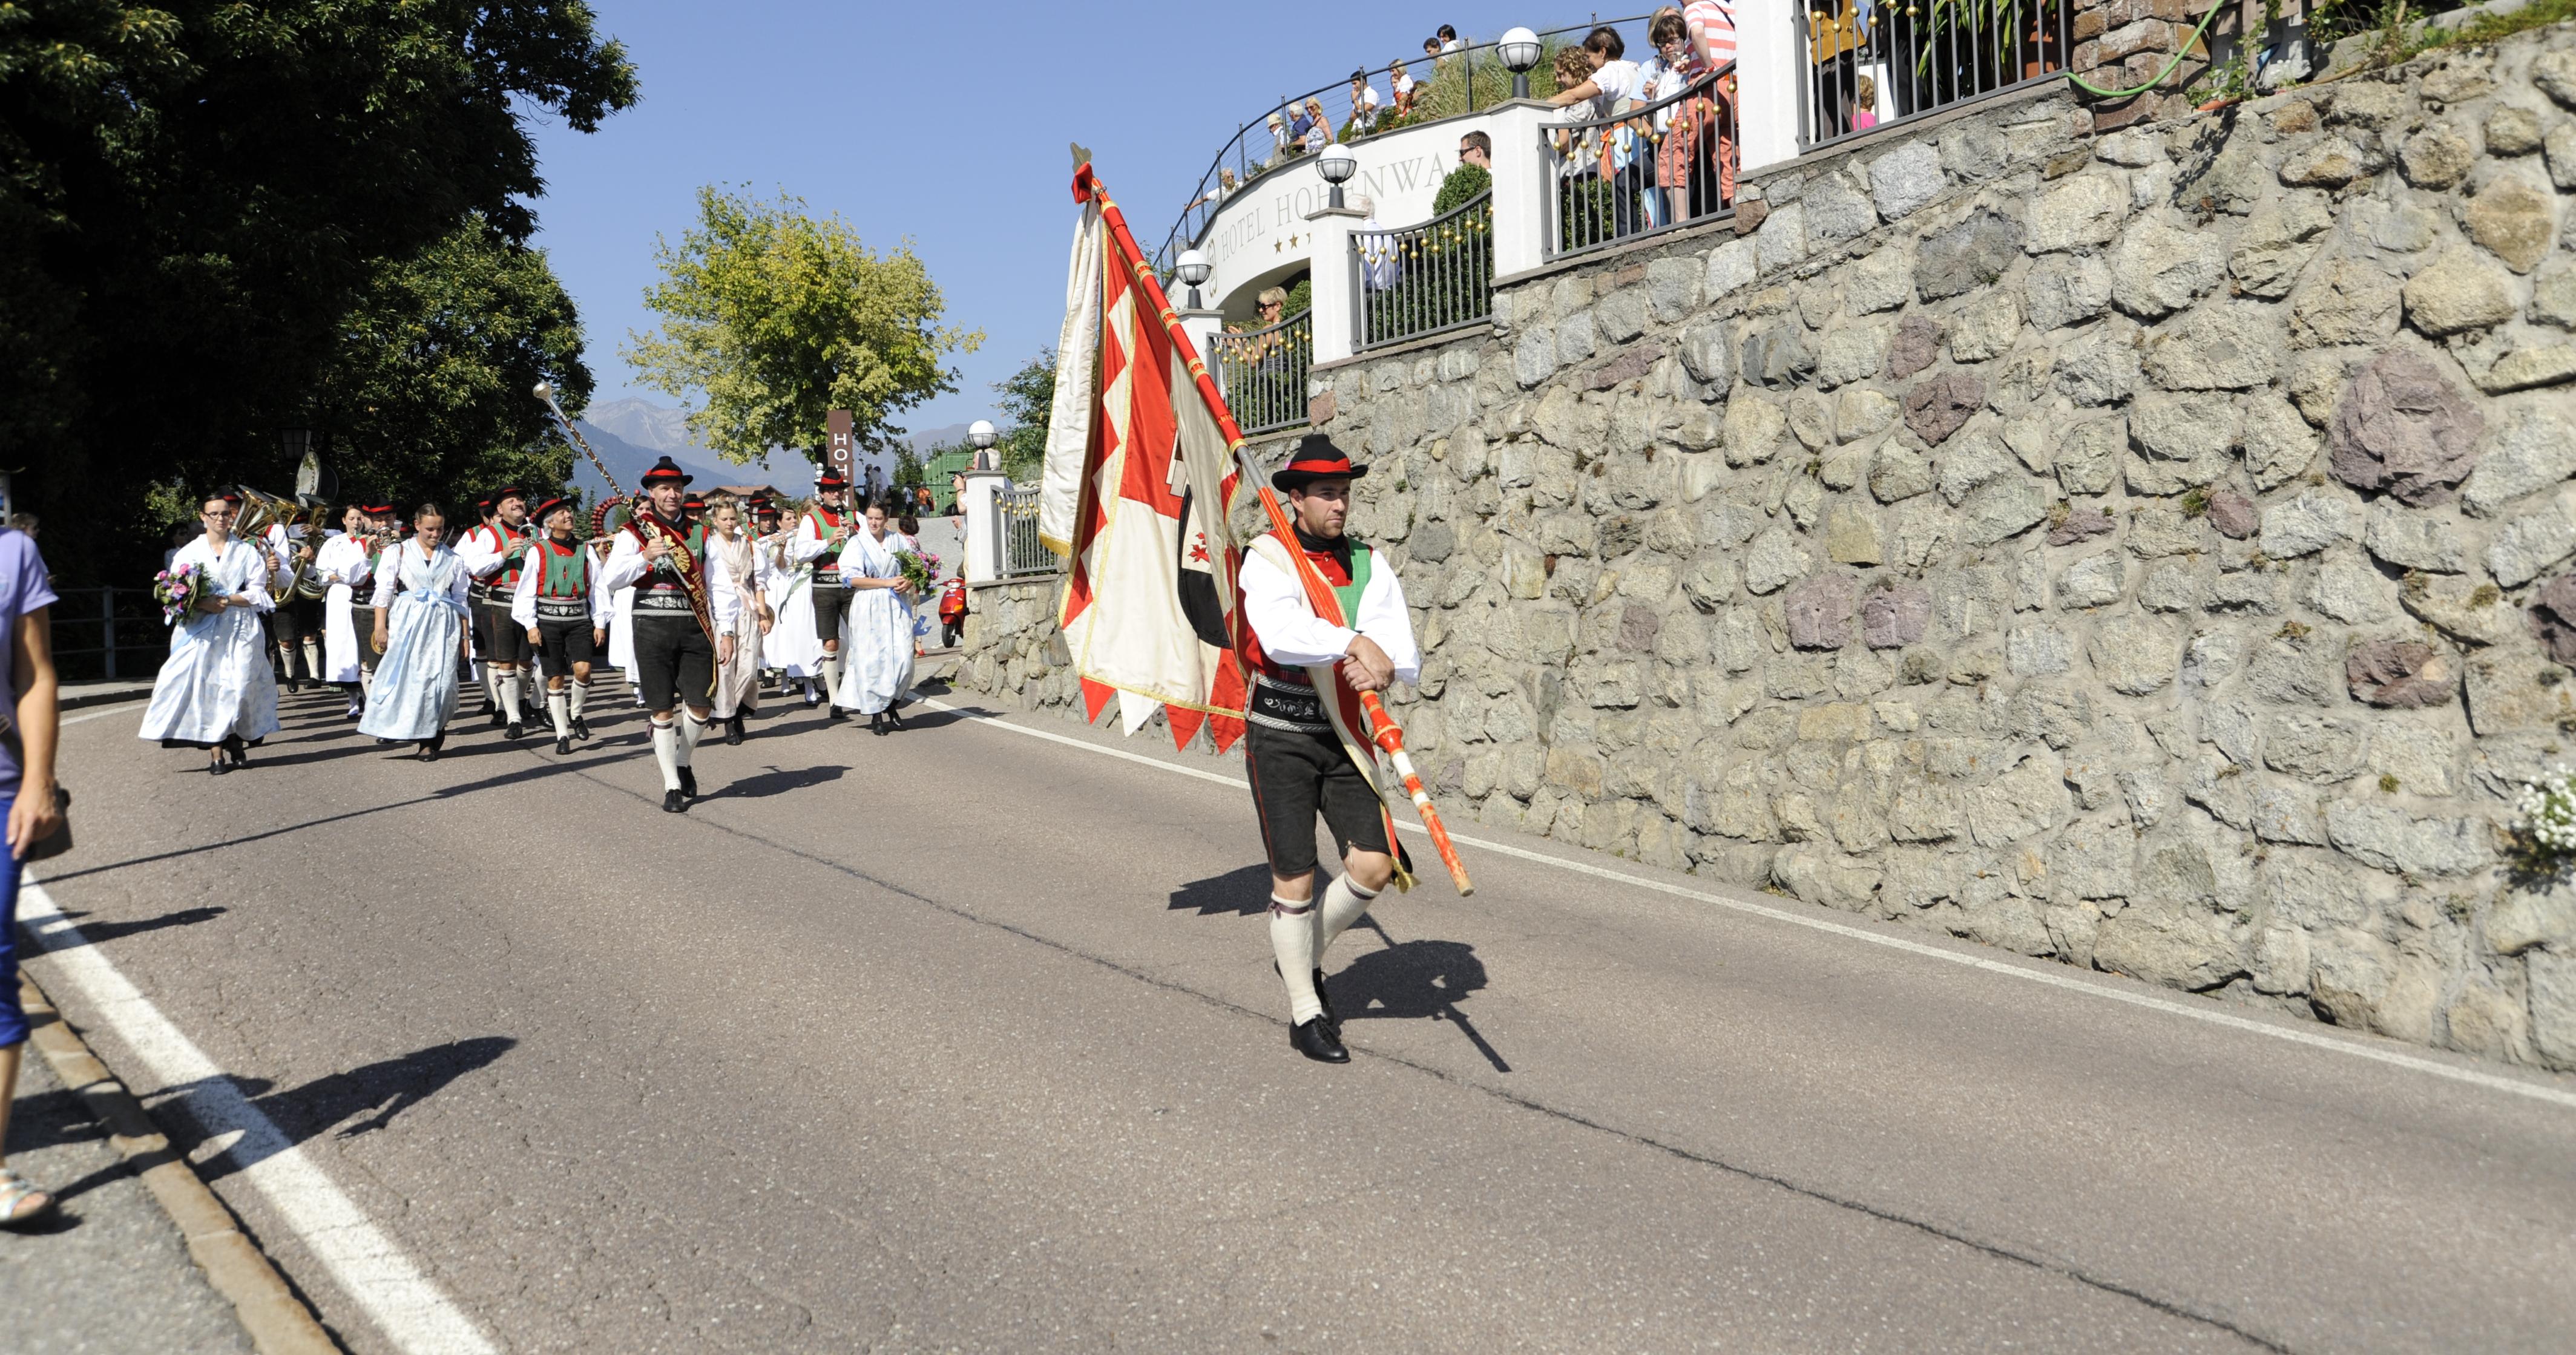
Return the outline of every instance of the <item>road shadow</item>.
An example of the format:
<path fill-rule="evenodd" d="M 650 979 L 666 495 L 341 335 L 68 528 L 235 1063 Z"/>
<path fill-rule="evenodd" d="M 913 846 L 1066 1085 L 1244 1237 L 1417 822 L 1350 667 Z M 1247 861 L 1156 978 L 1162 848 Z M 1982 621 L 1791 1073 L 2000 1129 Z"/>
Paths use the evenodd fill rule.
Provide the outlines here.
<path fill-rule="evenodd" d="M 764 773 L 736 779 L 702 798 L 708 801 L 739 798 L 765 798 L 838 780 L 851 769 L 845 766 L 831 765 L 788 770 L 772 766 Z"/>
<path fill-rule="evenodd" d="M 1511 1072 L 1509 1064 L 1475 1028 L 1458 1004 L 1488 984 L 1486 969 L 1469 944 L 1450 941 L 1418 940 L 1391 944 L 1385 949 L 1363 954 L 1340 972 L 1327 975 L 1326 986 L 1337 1013 L 1345 1022 L 1374 1019 L 1418 1019 L 1453 1022 L 1498 1072 Z"/>
<path fill-rule="evenodd" d="M 227 1080 L 279 1130 L 288 1145 L 300 1144 L 340 1125 L 333 1137 L 350 1139 L 385 1128 L 400 1114 L 436 1094 L 458 1078 L 491 1065 L 518 1043 L 510 1037 L 487 1036 L 449 1042 L 323 1077 L 281 1092 L 263 1079 L 234 1077 Z M 262 1158 L 242 1144 L 202 1162 L 199 1173 L 210 1182 L 253 1165 Z M 182 1084 L 161 1095 L 182 1098 L 197 1084 Z M 342 1122 L 366 1112 L 363 1117 L 342 1127 Z"/>
<path fill-rule="evenodd" d="M 211 920 L 228 912 L 227 908 L 219 906 L 201 906 L 181 910 L 154 918 L 129 921 L 105 921 L 83 924 L 76 922 L 79 941 L 71 941 L 68 930 L 47 932 L 43 946 L 45 953 L 51 954 L 85 945 L 94 946 L 122 938 Z M 87 915 L 66 913 L 67 920 Z"/>
<path fill-rule="evenodd" d="M 1221 915 L 1250 916 L 1267 911 L 1272 877 L 1266 864 L 1252 864 L 1212 877 L 1186 883 L 1170 895 L 1167 908 L 1172 911 L 1195 909 L 1200 917 Z"/>

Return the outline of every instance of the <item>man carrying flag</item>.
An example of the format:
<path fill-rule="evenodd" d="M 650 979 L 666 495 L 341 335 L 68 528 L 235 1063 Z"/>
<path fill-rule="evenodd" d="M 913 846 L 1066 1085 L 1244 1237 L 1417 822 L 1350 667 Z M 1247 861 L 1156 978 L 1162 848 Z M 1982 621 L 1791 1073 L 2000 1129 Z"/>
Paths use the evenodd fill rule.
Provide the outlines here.
<path fill-rule="evenodd" d="M 612 551 L 596 578 L 595 588 L 608 592 L 632 585 L 633 648 L 639 675 L 639 695 L 651 717 L 651 744 L 664 780 L 664 811 L 682 813 L 698 792 L 692 758 L 713 709 L 711 692 L 716 667 L 730 660 L 735 617 L 746 582 L 734 580 L 720 553 L 710 561 L 704 525 L 682 523 L 686 474 L 666 455 L 640 477 L 645 499 L 615 536 Z"/>
<path fill-rule="evenodd" d="M 1321 958 L 1334 940 L 1362 916 L 1398 868 L 1389 821 L 1365 741 L 1349 747 L 1344 734 L 1366 728 L 1356 695 L 1416 681 L 1421 661 L 1397 573 L 1344 530 L 1353 481 L 1367 473 L 1321 434 L 1310 434 L 1270 482 L 1287 496 L 1293 516 L 1291 531 L 1263 534 L 1249 548 L 1238 575 L 1252 688 L 1245 715 L 1247 772 L 1272 876 L 1270 931 L 1276 965 L 1288 991 L 1292 1045 L 1311 1059 L 1338 1064 L 1349 1060 L 1324 992 Z M 1318 812 L 1343 854 L 1343 868 L 1317 899 L 1315 822 Z M 1331 587 L 1347 625 L 1319 617 L 1297 574 L 1300 557 Z"/>

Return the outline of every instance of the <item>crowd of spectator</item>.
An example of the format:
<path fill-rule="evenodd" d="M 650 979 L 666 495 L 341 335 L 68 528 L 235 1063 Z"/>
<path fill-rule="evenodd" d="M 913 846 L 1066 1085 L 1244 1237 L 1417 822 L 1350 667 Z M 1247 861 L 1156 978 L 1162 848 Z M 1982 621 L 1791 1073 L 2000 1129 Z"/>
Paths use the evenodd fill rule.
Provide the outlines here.
<path fill-rule="evenodd" d="M 1568 128 L 1555 134 L 1566 246 L 1668 226 L 1719 210 L 1734 201 L 1737 152 L 1735 131 L 1734 16 L 1728 0 L 1694 0 L 1684 7 L 1659 9 L 1648 22 L 1651 51 L 1644 61 L 1627 60 L 1625 41 L 1614 27 L 1595 27 L 1579 46 L 1557 52 L 1553 68 L 1557 89 L 1550 99 Z"/>

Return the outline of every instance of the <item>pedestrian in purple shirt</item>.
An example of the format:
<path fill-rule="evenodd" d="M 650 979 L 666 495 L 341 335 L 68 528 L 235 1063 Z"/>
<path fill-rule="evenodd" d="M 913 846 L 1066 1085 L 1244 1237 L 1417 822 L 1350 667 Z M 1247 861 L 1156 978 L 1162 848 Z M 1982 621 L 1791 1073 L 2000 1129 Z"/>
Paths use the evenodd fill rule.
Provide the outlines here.
<path fill-rule="evenodd" d="M 0 880 L 0 1227 L 20 1227 L 46 1219 L 57 1208 L 55 1198 L 6 1166 L 5 1149 L 8 1115 L 28 1027 L 18 993 L 15 910 L 20 880 L 20 861 L 59 828 L 53 760 L 58 730 L 57 681 L 50 652 L 49 607 L 57 599 L 34 541 L 22 531 L 0 529 L 0 618 L 10 633 L 10 643 L 0 653 L 0 688 L 15 696 L 9 737 L 0 740 L 0 816 L 5 816 L 9 860 Z"/>

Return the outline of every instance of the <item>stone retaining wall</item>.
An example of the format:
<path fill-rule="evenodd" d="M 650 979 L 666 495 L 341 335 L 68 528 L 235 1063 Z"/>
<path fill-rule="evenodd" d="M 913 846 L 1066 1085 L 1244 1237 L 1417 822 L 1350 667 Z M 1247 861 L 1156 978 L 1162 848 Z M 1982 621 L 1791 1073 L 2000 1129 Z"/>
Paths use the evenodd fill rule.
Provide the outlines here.
<path fill-rule="evenodd" d="M 1429 660 L 1401 715 L 1449 813 L 2051 957 L 2502 1059 L 2576 1067 L 2576 890 L 2510 881 L 2502 862 L 2513 794 L 2576 740 L 2576 339 L 2576 211 L 2576 34 L 2559 27 L 2180 121 L 2103 133 L 2063 97 L 2018 98 L 1750 184 L 1741 236 L 1691 238 L 1527 282 L 1500 295 L 1493 332 L 1317 374 L 1330 434 L 1373 463 L 1354 524 L 1399 565 Z M 1027 637 L 990 677 L 1034 704 L 1069 701 L 1072 678 Z"/>

